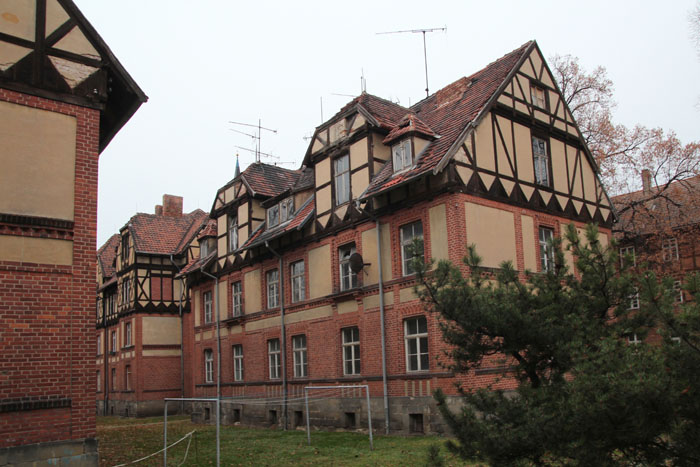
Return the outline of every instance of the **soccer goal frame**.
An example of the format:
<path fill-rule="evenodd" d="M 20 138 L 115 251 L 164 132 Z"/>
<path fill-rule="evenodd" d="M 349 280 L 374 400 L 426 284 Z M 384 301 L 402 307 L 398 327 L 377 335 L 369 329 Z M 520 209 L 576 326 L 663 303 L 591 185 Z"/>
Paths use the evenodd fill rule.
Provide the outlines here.
<path fill-rule="evenodd" d="M 370 398 L 368 385 L 336 385 L 332 386 L 304 386 L 304 392 L 306 415 L 306 422 L 307 442 L 309 446 L 311 444 L 310 431 L 309 402 L 309 391 L 316 390 L 345 389 L 357 389 L 364 388 L 366 395 L 368 426 L 370 446 L 370 450 L 373 450 L 373 437 L 372 422 Z"/>

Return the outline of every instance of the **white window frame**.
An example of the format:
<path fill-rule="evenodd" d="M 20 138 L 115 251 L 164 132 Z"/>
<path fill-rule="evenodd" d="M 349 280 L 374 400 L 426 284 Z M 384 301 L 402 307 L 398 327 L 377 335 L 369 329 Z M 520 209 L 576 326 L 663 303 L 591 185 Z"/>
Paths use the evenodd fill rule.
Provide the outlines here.
<path fill-rule="evenodd" d="M 111 347 L 110 349 L 112 353 L 116 353 L 118 348 L 117 332 L 118 331 L 115 330 L 111 331 Z"/>
<path fill-rule="evenodd" d="M 631 266 L 636 268 L 636 257 L 635 246 L 630 245 L 619 248 L 619 252 L 621 265 L 624 265 L 624 260 L 627 255 L 631 256 L 632 260 Z"/>
<path fill-rule="evenodd" d="M 307 344 L 306 335 L 303 334 L 292 337 L 294 371 L 294 378 L 303 378 L 308 377 L 308 365 Z"/>
<path fill-rule="evenodd" d="M 413 159 L 411 143 L 411 139 L 404 139 L 392 147 L 392 157 L 394 174 L 408 169 L 413 166 Z"/>
<path fill-rule="evenodd" d="M 679 259 L 679 252 L 677 239 L 674 237 L 668 237 L 662 240 L 663 261 L 675 261 Z"/>
<path fill-rule="evenodd" d="M 243 348 L 242 344 L 236 344 L 232 346 L 233 360 L 233 369 L 234 381 L 238 382 L 243 381 L 244 373 Z"/>
<path fill-rule="evenodd" d="M 233 283 L 231 287 L 232 293 L 232 316 L 235 317 L 242 316 L 242 285 L 241 280 Z"/>
<path fill-rule="evenodd" d="M 294 211 L 294 197 L 288 197 L 283 200 L 279 203 L 280 209 L 280 224 L 284 223 L 291 219 L 292 219 Z"/>
<path fill-rule="evenodd" d="M 339 266 L 340 290 L 343 291 L 349 290 L 358 287 L 358 275 L 352 271 L 350 267 L 350 258 L 356 251 L 356 247 L 354 243 L 341 246 L 338 250 Z"/>
<path fill-rule="evenodd" d="M 205 383 L 213 383 L 214 379 L 214 370 L 213 351 L 210 349 L 206 349 L 204 352 L 204 359 L 205 367 L 204 365 L 205 375 Z"/>
<path fill-rule="evenodd" d="M 554 252 L 551 243 L 554 237 L 554 231 L 552 228 L 544 226 L 540 226 L 538 230 L 538 236 L 540 252 L 540 260 L 541 272 L 554 272 L 555 265 L 554 256 Z"/>
<path fill-rule="evenodd" d="M 228 244 L 229 252 L 235 252 L 238 248 L 238 228 L 237 217 L 233 216 L 228 219 L 229 223 L 228 228 Z"/>
<path fill-rule="evenodd" d="M 682 281 L 678 280 L 676 280 L 673 284 L 673 288 L 675 292 L 675 296 L 674 301 L 676 303 L 683 303 L 684 301 L 684 296 L 682 286 Z"/>
<path fill-rule="evenodd" d="M 280 379 L 281 370 L 280 355 L 281 352 L 280 347 L 280 339 L 268 339 L 268 355 L 269 375 L 269 379 L 274 380 Z"/>
<path fill-rule="evenodd" d="M 636 310 L 640 308 L 640 295 L 638 290 L 635 286 L 635 292 L 629 295 L 629 304 L 628 309 L 632 310 Z"/>
<path fill-rule="evenodd" d="M 351 196 L 350 195 L 351 188 L 350 187 L 350 158 L 348 153 L 333 160 L 335 191 L 335 205 L 339 206 L 350 201 Z"/>
<path fill-rule="evenodd" d="M 132 322 L 130 321 L 126 321 L 125 324 L 125 347 L 130 347 L 132 344 Z"/>
<path fill-rule="evenodd" d="M 293 303 L 299 302 L 305 300 L 305 265 L 303 259 L 290 264 L 290 276 L 292 295 L 291 299 Z"/>
<path fill-rule="evenodd" d="M 533 160 L 535 176 L 535 182 L 537 185 L 551 187 L 549 169 L 549 159 L 547 151 L 547 141 L 544 139 L 536 136 L 532 136 L 532 144 Z"/>
<path fill-rule="evenodd" d="M 266 272 L 267 307 L 269 309 L 279 307 L 280 298 L 279 279 L 279 269 L 273 269 Z"/>
<path fill-rule="evenodd" d="M 209 324 L 213 322 L 213 316 L 212 295 L 212 291 L 204 291 L 202 294 L 203 309 L 204 315 L 204 324 Z"/>
<path fill-rule="evenodd" d="M 266 213 L 267 217 L 267 228 L 271 228 L 276 226 L 280 224 L 279 210 L 280 212 L 279 204 L 275 204 L 275 205 L 268 208 Z"/>
<path fill-rule="evenodd" d="M 352 327 L 344 328 L 341 330 L 342 340 L 343 374 L 347 376 L 355 375 L 359 375 L 361 371 L 360 350 L 360 344 L 359 329 L 356 325 Z"/>
<path fill-rule="evenodd" d="M 405 276 L 416 274 L 411 265 L 412 259 L 419 255 L 411 255 L 410 258 L 408 249 L 413 245 L 414 239 L 419 238 L 423 241 L 423 230 L 422 221 L 419 220 L 402 226 L 400 228 L 401 253 L 402 259 L 402 275 Z M 420 233 L 417 233 L 416 227 L 420 227 Z"/>
<path fill-rule="evenodd" d="M 429 348 L 427 324 L 427 320 L 425 316 L 418 316 L 404 319 L 405 356 L 406 354 L 406 371 L 409 372 L 429 371 Z M 416 333 L 411 333 L 409 329 L 410 323 L 415 323 Z M 416 352 L 412 353 L 410 348 L 411 342 L 415 342 Z M 420 331 L 421 323 L 425 323 L 425 331 Z M 415 356 L 415 368 L 411 362 L 411 357 Z M 423 362 L 423 356 L 427 356 L 426 363 Z"/>
<path fill-rule="evenodd" d="M 632 333 L 634 334 L 628 336 L 627 341 L 628 339 L 628 344 L 633 345 L 638 345 L 642 343 L 642 340 L 639 339 L 636 333 Z"/>

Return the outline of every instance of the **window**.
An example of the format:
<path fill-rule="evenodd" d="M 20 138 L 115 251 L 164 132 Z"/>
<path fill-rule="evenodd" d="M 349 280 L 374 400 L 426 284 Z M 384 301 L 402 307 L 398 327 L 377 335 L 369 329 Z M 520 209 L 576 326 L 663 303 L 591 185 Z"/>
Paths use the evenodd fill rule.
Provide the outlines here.
<path fill-rule="evenodd" d="M 628 309 L 639 309 L 640 307 L 640 299 L 638 290 L 635 287 L 635 292 L 629 296 L 629 300 L 630 300 Z"/>
<path fill-rule="evenodd" d="M 234 317 L 242 315 L 242 289 L 241 282 L 240 281 L 232 283 L 232 313 Z"/>
<path fill-rule="evenodd" d="M 121 290 L 122 294 L 121 299 L 121 305 L 125 305 L 129 304 L 130 300 L 131 293 L 130 292 L 131 287 L 130 286 L 130 279 L 127 277 L 125 277 L 122 283 L 122 287 Z"/>
<path fill-rule="evenodd" d="M 308 376 L 307 369 L 307 356 L 306 335 L 300 335 L 292 337 L 293 349 L 294 371 L 294 377 L 299 378 Z"/>
<path fill-rule="evenodd" d="M 205 258 L 207 256 L 211 253 L 210 249 L 209 240 L 208 238 L 204 238 L 200 243 L 200 256 L 201 258 Z"/>
<path fill-rule="evenodd" d="M 101 391 L 101 375 L 99 370 L 97 370 L 96 373 L 96 391 Z"/>
<path fill-rule="evenodd" d="M 673 286 L 675 298 L 674 299 L 675 303 L 682 303 L 684 300 L 684 298 L 681 281 L 674 281 Z"/>
<path fill-rule="evenodd" d="M 421 316 L 416 318 L 406 319 L 404 322 L 405 340 L 406 360 L 406 367 L 408 372 L 417 371 L 425 371 L 429 369 L 428 340 L 427 321 L 425 317 Z"/>
<path fill-rule="evenodd" d="M 127 391 L 131 390 L 131 369 L 130 365 L 126 365 L 125 368 L 125 388 Z"/>
<path fill-rule="evenodd" d="M 398 172 L 407 169 L 411 167 L 413 163 L 412 158 L 411 143 L 412 142 L 408 139 L 402 141 L 398 144 L 393 146 L 392 148 L 393 166 L 394 172 Z"/>
<path fill-rule="evenodd" d="M 267 227 L 270 228 L 275 226 L 279 224 L 279 205 L 275 205 L 267 209 Z"/>
<path fill-rule="evenodd" d="M 545 93 L 544 89 L 533 85 L 530 90 L 531 90 L 531 100 L 534 106 L 538 107 L 542 109 L 546 109 L 546 104 Z"/>
<path fill-rule="evenodd" d="M 267 227 L 269 228 L 274 227 L 289 220 L 293 217 L 294 209 L 293 197 L 289 197 L 267 209 Z"/>
<path fill-rule="evenodd" d="M 116 390 L 116 380 L 117 382 L 116 373 L 116 368 L 112 368 L 111 371 L 111 390 L 114 391 Z"/>
<path fill-rule="evenodd" d="M 637 345 L 642 343 L 642 342 L 638 337 L 636 333 L 635 333 L 628 336 L 628 343 L 631 345 Z"/>
<path fill-rule="evenodd" d="M 268 308 L 274 308 L 279 306 L 279 271 L 276 269 L 268 271 L 266 274 L 267 284 L 267 304 Z"/>
<path fill-rule="evenodd" d="M 291 270 L 291 277 L 292 299 L 293 303 L 305 300 L 305 288 L 304 265 L 304 260 L 301 261 L 297 261 L 291 264 L 290 268 Z"/>
<path fill-rule="evenodd" d="M 352 271 L 350 267 L 350 256 L 355 253 L 356 249 L 354 244 L 349 244 L 339 248 L 340 285 L 341 291 L 349 290 L 358 286 L 358 281 L 357 274 Z"/>
<path fill-rule="evenodd" d="M 359 329 L 356 327 L 342 329 L 343 362 L 344 374 L 347 375 L 356 375 L 360 374 L 360 350 Z"/>
<path fill-rule="evenodd" d="M 626 258 L 630 257 L 630 263 L 629 263 L 631 267 L 636 267 L 636 259 L 635 250 L 634 246 L 624 246 L 626 247 L 621 247 L 619 251 L 621 264 L 624 266 Z"/>
<path fill-rule="evenodd" d="M 349 155 L 347 154 L 334 160 L 335 186 L 335 197 L 336 205 L 344 204 L 350 200 L 350 180 Z"/>
<path fill-rule="evenodd" d="M 532 139 L 533 157 L 534 161 L 535 179 L 536 183 L 543 186 L 550 186 L 549 177 L 548 161 L 546 141 L 542 139 L 533 136 Z"/>
<path fill-rule="evenodd" d="M 128 260 L 130 251 L 129 250 L 129 239 L 128 234 L 121 237 L 121 258 L 123 262 L 127 261 Z"/>
<path fill-rule="evenodd" d="M 243 348 L 241 344 L 233 345 L 233 359 L 234 369 L 233 367 L 234 375 L 234 381 L 243 381 Z"/>
<path fill-rule="evenodd" d="M 212 291 L 207 291 L 203 293 L 203 298 L 204 320 L 204 324 L 208 324 L 212 322 Z"/>
<path fill-rule="evenodd" d="M 116 331 L 112 331 L 111 334 L 111 347 L 110 349 L 112 353 L 115 353 L 117 350 L 117 333 Z"/>
<path fill-rule="evenodd" d="M 132 323 L 133 322 L 129 321 L 125 323 L 125 347 L 133 346 L 132 345 Z"/>
<path fill-rule="evenodd" d="M 541 271 L 544 272 L 555 272 L 554 252 L 552 246 L 552 242 L 554 233 L 552 229 L 543 227 L 539 227 L 539 243 L 540 249 Z"/>
<path fill-rule="evenodd" d="M 679 258 L 678 246 L 677 239 L 673 237 L 670 237 L 663 240 L 662 244 L 663 256 L 663 261 L 669 261 L 678 260 Z"/>
<path fill-rule="evenodd" d="M 420 239 L 422 244 L 423 235 L 422 224 L 419 220 L 411 224 L 405 225 L 400 228 L 402 263 L 404 276 L 416 273 L 415 272 L 412 262 L 413 258 L 423 254 L 421 245 L 420 251 L 413 251 L 414 243 L 414 239 Z"/>
<path fill-rule="evenodd" d="M 102 355 L 102 335 L 100 334 L 101 335 L 97 335 L 97 356 Z"/>
<path fill-rule="evenodd" d="M 229 252 L 235 252 L 238 248 L 238 226 L 236 217 L 229 217 L 228 222 L 228 244 Z"/>
<path fill-rule="evenodd" d="M 281 371 L 280 354 L 280 343 L 279 339 L 273 339 L 268 341 L 269 372 L 270 379 L 279 379 Z"/>
<path fill-rule="evenodd" d="M 204 351 L 205 375 L 205 383 L 212 383 L 214 378 L 213 353 L 212 349 L 208 349 Z"/>

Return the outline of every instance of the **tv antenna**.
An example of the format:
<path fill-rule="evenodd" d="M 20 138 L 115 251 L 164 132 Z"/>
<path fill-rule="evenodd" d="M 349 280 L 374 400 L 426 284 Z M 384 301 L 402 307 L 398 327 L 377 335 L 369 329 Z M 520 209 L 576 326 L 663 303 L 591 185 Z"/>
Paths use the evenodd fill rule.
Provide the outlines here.
<path fill-rule="evenodd" d="M 430 32 L 443 31 L 447 30 L 446 26 L 442 28 L 429 28 L 406 30 L 392 31 L 386 32 L 382 32 L 376 33 L 377 35 L 388 34 L 413 33 L 422 33 L 423 37 L 424 55 L 425 72 L 426 92 L 426 97 L 430 96 L 429 95 L 428 76 L 427 57 L 426 38 L 426 33 Z"/>
<path fill-rule="evenodd" d="M 229 130 L 251 137 L 255 142 L 255 151 L 245 148 L 240 148 L 255 153 L 255 161 L 259 163 L 260 161 L 260 156 L 263 155 L 274 158 L 274 156 L 268 154 L 262 153 L 261 148 L 261 134 L 262 130 L 269 131 L 276 134 L 277 130 L 272 129 L 261 126 L 261 119 L 259 119 L 257 125 L 246 123 L 230 121 L 228 122 L 235 125 L 238 125 L 248 127 L 257 128 L 257 134 L 252 134 L 237 130 L 231 129 Z"/>

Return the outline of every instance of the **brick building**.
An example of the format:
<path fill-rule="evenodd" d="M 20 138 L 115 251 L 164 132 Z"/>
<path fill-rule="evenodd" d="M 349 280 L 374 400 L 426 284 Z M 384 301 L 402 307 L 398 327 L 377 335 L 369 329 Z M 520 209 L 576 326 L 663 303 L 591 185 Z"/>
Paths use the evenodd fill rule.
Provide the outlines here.
<path fill-rule="evenodd" d="M 97 465 L 94 405 L 94 254 L 96 235 L 98 155 L 147 98 L 71 0 L 28 0 L 2 3 L 0 18 L 0 177 L 0 461 L 4 464 L 69 461 Z"/>
<path fill-rule="evenodd" d="M 423 240 L 425 259 L 461 261 L 468 244 L 476 244 L 485 266 L 493 268 L 510 259 L 519 271 L 548 269 L 553 261 L 546 243 L 572 221 L 578 228 L 595 221 L 607 241 L 613 220 L 611 204 L 596 174 L 597 168 L 535 42 L 529 42 L 479 71 L 461 79 L 408 108 L 363 92 L 316 129 L 299 171 L 256 163 L 218 190 L 210 215 L 216 222 L 216 238 L 205 238 L 206 251 L 185 269 L 193 311 L 184 317 L 186 396 L 238 398 L 239 404 L 225 403 L 224 421 L 294 425 L 304 422 L 303 387 L 310 385 L 367 384 L 370 388 L 375 425 L 394 431 L 443 431 L 431 393 L 438 387 L 455 396 L 455 381 L 472 387 L 494 382 L 506 369 L 492 360 L 467 375 L 453 375 L 437 364 L 444 348 L 435 316 L 426 314 L 416 297 L 408 247 L 417 237 Z M 314 426 L 368 426 L 360 397 L 340 397 L 313 406 L 309 415 Z M 195 405 L 195 417 L 212 414 L 212 406 Z M 267 403 L 244 403 L 266 397 Z M 496 386 L 509 387 L 507 378 Z"/>
<path fill-rule="evenodd" d="M 165 397 L 180 397 L 183 391 L 181 316 L 189 311 L 190 303 L 182 282 L 173 277 L 199 254 L 198 234 L 203 233 L 208 222 L 207 214 L 198 209 L 188 214 L 182 212 L 183 198 L 164 194 L 162 205 L 155 206 L 155 214 L 135 214 L 120 231 L 109 239 L 98 251 L 96 326 L 97 346 L 97 367 L 95 375 L 97 383 L 97 413 L 142 416 L 162 414 Z"/>

